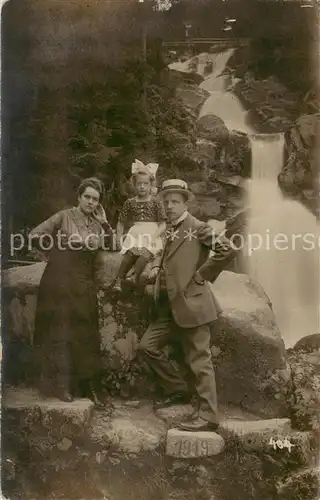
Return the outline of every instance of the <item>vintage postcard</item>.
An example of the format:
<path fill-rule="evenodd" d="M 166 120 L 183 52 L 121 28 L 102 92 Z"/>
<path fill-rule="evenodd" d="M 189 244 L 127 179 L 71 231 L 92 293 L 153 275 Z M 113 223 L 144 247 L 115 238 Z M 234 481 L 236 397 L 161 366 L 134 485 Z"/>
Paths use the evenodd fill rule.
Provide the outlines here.
<path fill-rule="evenodd" d="M 312 0 L 11 0 L 2 3 L 2 77 L 1 86 L 2 178 L 2 375 L 1 488 L 2 499 L 24 500 L 320 500 L 320 358 L 319 101 L 319 2 Z"/>

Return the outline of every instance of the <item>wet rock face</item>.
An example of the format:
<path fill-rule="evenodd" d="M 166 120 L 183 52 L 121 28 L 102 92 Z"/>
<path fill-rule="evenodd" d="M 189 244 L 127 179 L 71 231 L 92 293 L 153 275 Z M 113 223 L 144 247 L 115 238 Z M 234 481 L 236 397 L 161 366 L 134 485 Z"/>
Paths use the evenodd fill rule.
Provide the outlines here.
<path fill-rule="evenodd" d="M 318 169 L 317 164 L 317 158 L 316 137 L 319 132 L 320 114 L 317 114 L 301 116 L 295 123 L 285 134 L 285 154 L 286 160 L 278 178 L 279 184 L 284 192 L 302 201 L 308 208 L 312 209 L 314 213 L 318 213 L 319 208 L 318 204 L 319 188 L 317 184 Z"/>
<path fill-rule="evenodd" d="M 291 127 L 294 121 L 298 116 L 299 112 L 299 108 L 297 104 L 298 99 L 296 94 L 291 92 L 274 77 L 270 77 L 264 80 L 255 80 L 253 76 L 246 72 L 244 79 L 237 82 L 234 87 L 234 91 L 248 111 L 248 119 L 253 127 L 260 133 L 269 133 L 282 132 Z"/>

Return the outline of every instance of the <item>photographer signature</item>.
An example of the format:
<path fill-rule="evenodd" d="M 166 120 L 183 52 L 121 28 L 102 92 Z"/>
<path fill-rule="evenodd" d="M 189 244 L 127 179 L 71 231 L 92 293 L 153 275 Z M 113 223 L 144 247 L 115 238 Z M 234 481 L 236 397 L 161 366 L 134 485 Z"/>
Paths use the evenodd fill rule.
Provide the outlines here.
<path fill-rule="evenodd" d="M 288 437 L 286 437 L 283 439 L 279 438 L 275 440 L 273 437 L 271 437 L 269 443 L 269 445 L 273 446 L 274 449 L 284 449 L 286 448 L 291 452 L 292 447 L 296 446 L 295 445 L 291 443 Z"/>

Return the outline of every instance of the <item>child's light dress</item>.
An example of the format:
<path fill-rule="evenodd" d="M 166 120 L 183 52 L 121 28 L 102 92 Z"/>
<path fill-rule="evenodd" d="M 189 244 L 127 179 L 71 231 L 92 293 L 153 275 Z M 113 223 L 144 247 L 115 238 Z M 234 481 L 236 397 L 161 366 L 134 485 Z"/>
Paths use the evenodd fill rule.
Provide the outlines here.
<path fill-rule="evenodd" d="M 119 216 L 119 221 L 126 227 L 130 228 L 122 244 L 121 254 L 125 254 L 129 249 L 134 255 L 141 256 L 150 257 L 155 255 L 163 249 L 163 243 L 161 237 L 155 238 L 160 223 L 166 221 L 166 216 L 163 205 L 160 201 L 153 197 L 146 201 L 139 201 L 137 197 L 127 199 Z"/>

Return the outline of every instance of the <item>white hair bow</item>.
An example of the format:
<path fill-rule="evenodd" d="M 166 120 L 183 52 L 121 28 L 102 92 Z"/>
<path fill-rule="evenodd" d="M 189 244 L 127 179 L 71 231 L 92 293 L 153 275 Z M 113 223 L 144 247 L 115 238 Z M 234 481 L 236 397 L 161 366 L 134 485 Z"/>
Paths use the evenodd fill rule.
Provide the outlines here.
<path fill-rule="evenodd" d="M 144 172 L 152 175 L 155 176 L 158 168 L 160 164 L 154 163 L 150 163 L 146 165 L 142 162 L 141 161 L 136 159 L 134 163 L 132 163 L 132 174 L 135 174 L 139 172 Z"/>

